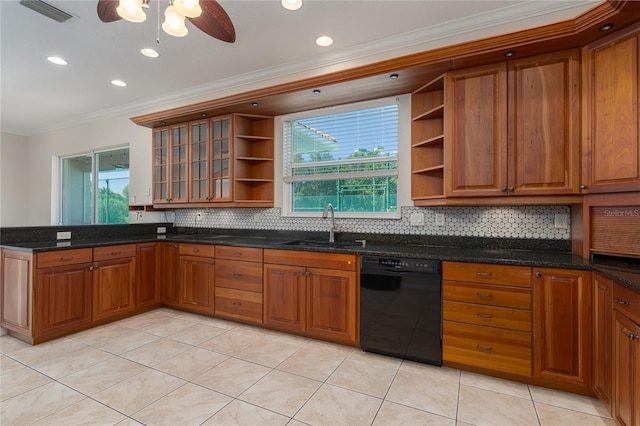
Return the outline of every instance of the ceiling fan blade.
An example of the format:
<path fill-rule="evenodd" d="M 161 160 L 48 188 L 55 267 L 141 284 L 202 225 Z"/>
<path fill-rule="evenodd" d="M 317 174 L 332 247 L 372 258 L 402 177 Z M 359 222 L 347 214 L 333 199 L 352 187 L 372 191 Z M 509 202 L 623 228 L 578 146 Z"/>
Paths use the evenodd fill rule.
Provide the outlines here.
<path fill-rule="evenodd" d="M 218 2 L 214 0 L 201 0 L 200 5 L 202 9 L 202 13 L 199 17 L 193 18 L 186 18 L 198 28 L 207 34 L 213 37 L 226 42 L 234 43 L 236 38 L 235 29 L 229 17 L 226 12 Z"/>
<path fill-rule="evenodd" d="M 101 21 L 107 23 L 116 21 L 121 19 L 116 10 L 119 4 L 119 0 L 99 0 L 97 6 L 97 14 Z"/>

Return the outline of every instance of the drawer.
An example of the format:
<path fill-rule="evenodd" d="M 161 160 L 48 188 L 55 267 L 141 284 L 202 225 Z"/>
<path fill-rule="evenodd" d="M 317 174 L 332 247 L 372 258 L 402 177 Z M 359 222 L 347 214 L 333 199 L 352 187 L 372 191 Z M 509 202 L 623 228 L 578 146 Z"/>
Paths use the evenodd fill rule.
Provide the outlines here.
<path fill-rule="evenodd" d="M 253 292 L 233 289 L 216 287 L 215 292 L 215 314 L 229 317 L 251 321 L 257 323 L 262 323 L 262 294 Z"/>
<path fill-rule="evenodd" d="M 93 257 L 94 261 L 99 261 L 131 257 L 136 257 L 136 244 L 128 244 L 126 245 L 119 245 L 113 246 L 97 247 L 93 249 Z"/>
<path fill-rule="evenodd" d="M 262 293 L 263 289 L 263 269 L 261 263 L 244 262 L 227 260 L 216 260 L 215 275 L 215 286 Z"/>
<path fill-rule="evenodd" d="M 259 248 L 240 247 L 228 246 L 215 246 L 215 257 L 220 259 L 239 260 L 250 262 L 257 262 L 261 263 L 263 260 L 263 249 Z"/>
<path fill-rule="evenodd" d="M 85 263 L 91 263 L 93 258 L 92 248 L 85 248 L 83 249 L 78 249 L 62 250 L 38 253 L 37 256 L 37 268 L 43 268 L 61 266 Z"/>
<path fill-rule="evenodd" d="M 640 325 L 640 294 L 622 285 L 618 284 L 614 281 L 613 292 L 613 305 L 615 309 L 623 313 Z"/>
<path fill-rule="evenodd" d="M 306 267 L 317 268 L 351 271 L 356 271 L 356 255 L 322 252 L 315 252 L 291 250 L 264 249 L 264 263 Z"/>
<path fill-rule="evenodd" d="M 522 287 L 531 288 L 531 273 L 532 269 L 530 267 L 503 265 L 476 263 L 448 262 L 443 262 L 443 279 L 451 281 L 461 281 Z"/>
<path fill-rule="evenodd" d="M 498 329 L 473 325 L 462 324 L 443 321 L 443 361 L 457 363 L 502 372 L 526 376 L 531 376 L 531 333 Z"/>
<path fill-rule="evenodd" d="M 505 287 L 498 285 L 489 285 L 455 282 L 443 281 L 443 300 L 463 302 L 528 310 L 531 310 L 531 292 L 529 289 Z"/>
<path fill-rule="evenodd" d="M 213 258 L 215 257 L 215 245 L 191 244 L 181 243 L 179 246 L 179 255 L 188 255 L 204 257 Z"/>
<path fill-rule="evenodd" d="M 532 311 L 475 304 L 447 301 L 443 301 L 443 320 L 501 328 L 528 332 L 532 332 Z"/>

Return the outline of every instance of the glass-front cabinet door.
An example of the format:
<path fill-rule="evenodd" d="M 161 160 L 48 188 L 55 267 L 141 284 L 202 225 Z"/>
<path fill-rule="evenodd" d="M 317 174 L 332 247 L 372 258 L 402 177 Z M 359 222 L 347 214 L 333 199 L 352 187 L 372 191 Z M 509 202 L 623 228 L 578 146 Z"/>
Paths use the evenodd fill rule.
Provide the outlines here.
<path fill-rule="evenodd" d="M 171 151 L 170 162 L 171 166 L 170 170 L 169 179 L 170 183 L 168 201 L 174 203 L 188 202 L 187 187 L 187 159 L 188 137 L 188 126 L 186 123 L 175 125 L 170 127 L 170 136 Z"/>
<path fill-rule="evenodd" d="M 189 148 L 190 152 L 190 168 L 189 173 L 190 179 L 189 198 L 189 202 L 207 202 L 211 200 L 210 181 L 209 170 L 211 146 L 209 128 L 209 120 L 190 122 Z"/>
<path fill-rule="evenodd" d="M 231 169 L 232 165 L 231 158 L 232 154 L 231 139 L 231 116 L 222 116 L 211 119 L 211 144 L 212 148 L 211 163 L 211 169 L 212 201 L 231 201 L 232 197 L 232 188 L 231 181 L 232 171 Z"/>
<path fill-rule="evenodd" d="M 155 128 L 153 131 L 153 204 L 165 203 L 169 202 L 168 185 L 168 128 L 164 127 L 162 128 Z"/>

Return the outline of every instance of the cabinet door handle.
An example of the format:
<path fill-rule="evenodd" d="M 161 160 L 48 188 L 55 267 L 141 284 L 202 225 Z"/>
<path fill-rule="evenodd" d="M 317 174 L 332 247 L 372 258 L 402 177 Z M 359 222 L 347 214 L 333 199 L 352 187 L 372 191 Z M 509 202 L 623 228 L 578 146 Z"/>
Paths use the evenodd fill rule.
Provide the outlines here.
<path fill-rule="evenodd" d="M 507 192 L 507 187 L 503 187 L 499 190 L 502 192 Z"/>
<path fill-rule="evenodd" d="M 242 277 L 242 274 L 236 273 L 234 273 L 233 276 L 234 278 L 238 279 Z"/>
<path fill-rule="evenodd" d="M 477 295 L 478 297 L 485 298 L 491 298 L 492 296 L 492 294 L 490 293 L 484 293 L 478 292 Z"/>
<path fill-rule="evenodd" d="M 638 335 L 634 335 L 633 333 L 629 333 L 628 335 L 629 339 L 630 340 L 632 341 L 640 339 L 640 336 Z"/>
<path fill-rule="evenodd" d="M 514 192 L 515 191 L 515 187 L 514 186 L 510 186 L 509 189 L 510 192 Z"/>
<path fill-rule="evenodd" d="M 69 261 L 74 259 L 74 256 L 69 256 L 67 257 L 61 257 L 60 260 L 63 261 Z"/>
<path fill-rule="evenodd" d="M 583 184 L 582 184 L 578 187 L 582 190 L 583 190 L 587 189 L 587 185 Z"/>
<path fill-rule="evenodd" d="M 477 272 L 477 276 L 484 277 L 491 277 L 492 275 L 492 273 L 488 272 Z"/>
<path fill-rule="evenodd" d="M 485 351 L 492 351 L 493 348 L 491 346 L 487 346 L 479 345 L 478 343 L 477 348 L 478 350 Z"/>
<path fill-rule="evenodd" d="M 492 317 L 492 315 L 490 314 L 484 314 L 478 313 L 477 316 L 478 318 L 487 319 L 491 319 Z"/>
<path fill-rule="evenodd" d="M 614 301 L 619 304 L 622 305 L 630 305 L 630 302 L 620 298 L 615 298 Z"/>
<path fill-rule="evenodd" d="M 536 272 L 535 275 L 536 278 L 541 278 L 542 276 L 543 275 L 539 272 Z"/>

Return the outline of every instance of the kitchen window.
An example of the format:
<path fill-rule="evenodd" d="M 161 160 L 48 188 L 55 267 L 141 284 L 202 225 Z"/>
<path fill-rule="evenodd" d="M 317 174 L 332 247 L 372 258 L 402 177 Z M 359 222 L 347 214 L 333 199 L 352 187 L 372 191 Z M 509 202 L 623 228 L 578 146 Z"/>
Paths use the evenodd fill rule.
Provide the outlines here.
<path fill-rule="evenodd" d="M 92 152 L 60 158 L 61 181 L 60 188 L 61 199 L 60 224 L 65 225 L 78 225 L 128 223 L 129 183 L 129 147 L 106 151 Z"/>
<path fill-rule="evenodd" d="M 399 217 L 398 200 L 398 169 L 399 123 L 402 109 L 396 97 L 282 116 L 283 130 L 283 214 L 289 216 L 315 216 L 322 211 L 328 202 L 334 206 L 337 215 L 344 217 L 366 217 L 395 218 Z"/>

